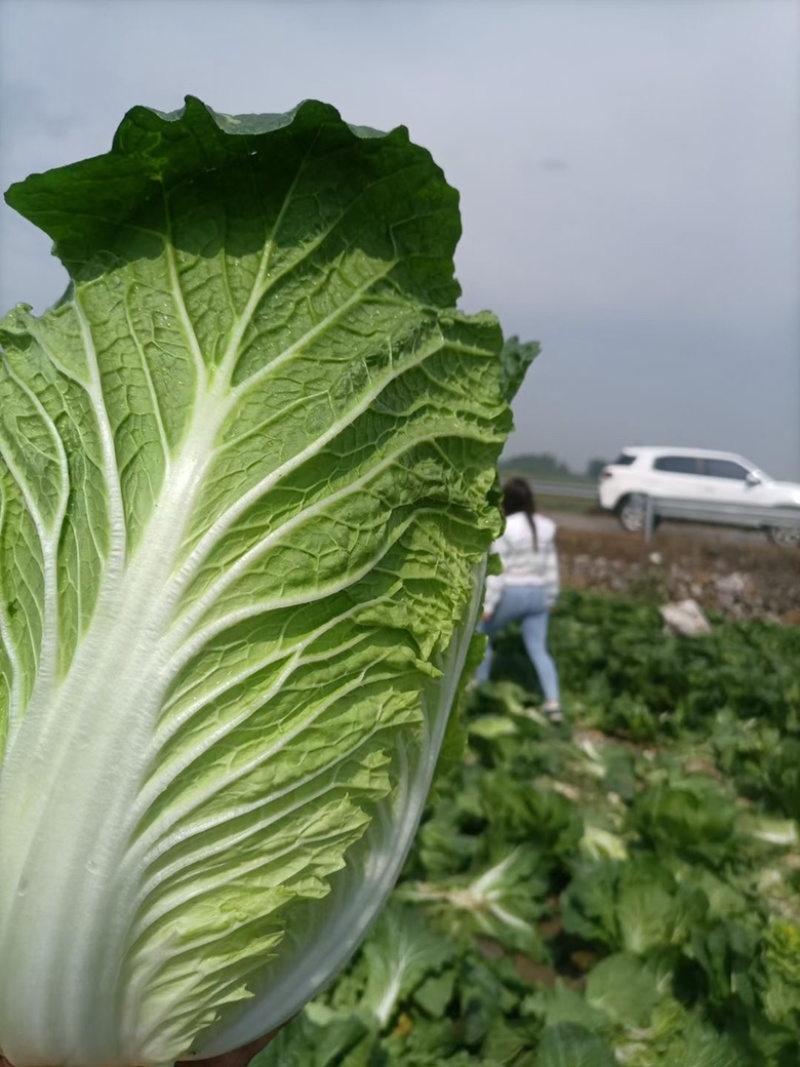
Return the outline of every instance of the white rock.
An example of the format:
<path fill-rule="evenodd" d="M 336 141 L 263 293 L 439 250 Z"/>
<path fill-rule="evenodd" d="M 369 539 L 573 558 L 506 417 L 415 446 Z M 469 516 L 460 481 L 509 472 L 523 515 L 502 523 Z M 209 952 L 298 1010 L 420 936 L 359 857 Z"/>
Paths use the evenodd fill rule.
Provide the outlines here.
<path fill-rule="evenodd" d="M 659 610 L 668 631 L 686 636 L 694 636 L 711 633 L 711 626 L 699 604 L 693 599 L 687 599 L 682 601 L 661 606 Z"/>

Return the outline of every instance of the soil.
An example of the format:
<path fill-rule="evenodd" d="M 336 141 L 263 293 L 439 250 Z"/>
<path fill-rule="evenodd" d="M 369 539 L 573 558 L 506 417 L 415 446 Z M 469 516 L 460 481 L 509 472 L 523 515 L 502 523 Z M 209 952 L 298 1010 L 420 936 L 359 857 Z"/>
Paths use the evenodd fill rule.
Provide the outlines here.
<path fill-rule="evenodd" d="M 647 545 L 642 537 L 624 532 L 613 520 L 603 516 L 574 515 L 566 512 L 552 515 L 559 525 L 558 542 L 563 586 L 598 589 L 622 595 L 645 597 L 663 603 L 693 599 L 706 611 L 731 619 L 761 618 L 790 625 L 800 625 L 800 548 L 781 548 L 768 543 L 763 535 L 711 528 L 673 525 L 659 529 Z"/>

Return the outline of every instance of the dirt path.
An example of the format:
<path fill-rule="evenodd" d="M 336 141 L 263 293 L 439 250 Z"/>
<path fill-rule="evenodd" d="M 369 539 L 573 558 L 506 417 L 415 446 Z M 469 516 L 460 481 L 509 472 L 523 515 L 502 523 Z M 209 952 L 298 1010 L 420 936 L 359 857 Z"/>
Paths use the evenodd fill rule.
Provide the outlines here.
<path fill-rule="evenodd" d="M 599 588 L 622 594 L 653 597 L 663 602 L 693 597 L 708 611 L 717 611 L 730 618 L 762 617 L 790 624 L 800 624 L 800 549 L 786 549 L 771 545 L 761 533 L 676 524 L 664 525 L 647 545 L 641 536 L 625 533 L 613 519 L 602 515 L 550 512 L 559 526 L 558 541 L 564 585 L 582 588 Z"/>

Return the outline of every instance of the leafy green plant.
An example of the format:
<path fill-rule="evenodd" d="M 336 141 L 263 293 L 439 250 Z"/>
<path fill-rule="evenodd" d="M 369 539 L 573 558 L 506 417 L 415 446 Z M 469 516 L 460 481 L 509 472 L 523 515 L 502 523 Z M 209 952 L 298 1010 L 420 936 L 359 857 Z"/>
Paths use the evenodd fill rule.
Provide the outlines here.
<path fill-rule="evenodd" d="M 397 890 L 398 899 L 422 903 L 447 912 L 454 919 L 449 932 L 477 931 L 493 938 L 500 944 L 511 949 L 517 948 L 534 955 L 542 955 L 542 943 L 536 924 L 545 911 L 543 898 L 548 885 L 541 876 L 542 853 L 534 848 L 517 847 L 494 860 L 487 868 L 471 875 L 440 883 L 407 883 Z"/>
<path fill-rule="evenodd" d="M 431 946 L 443 936 L 454 952 L 448 963 L 431 965 L 427 978 L 397 1003 L 392 1018 L 379 1033 L 374 1027 L 340 1067 L 418 1067 L 448 1064 L 470 1067 L 625 1064 L 635 1067 L 795 1067 L 800 1030 L 797 1012 L 797 932 L 800 928 L 800 881 L 796 869 L 797 825 L 764 813 L 765 786 L 752 777 L 746 797 L 725 767 L 727 733 L 743 744 L 753 730 L 733 699 L 706 719 L 706 732 L 674 716 L 654 717 L 656 734 L 644 744 L 614 736 L 607 707 L 587 699 L 569 709 L 573 730 L 571 739 L 540 721 L 534 692 L 502 679 L 470 693 L 465 712 L 466 750 L 434 794 L 394 898 L 417 913 Z M 706 692 L 728 688 L 766 652 L 779 674 L 792 659 L 794 639 L 778 627 L 739 628 L 729 644 L 744 655 L 733 666 L 729 647 L 706 646 L 701 658 L 708 673 Z M 326 1024 L 316 1030 L 316 1056 L 349 1030 L 370 956 L 365 949 L 349 970 L 314 1006 L 309 1016 Z M 581 593 L 570 596 L 585 639 L 603 645 L 610 619 L 624 644 L 636 642 L 651 609 Z M 669 678 L 663 646 L 679 648 L 659 630 L 646 641 L 666 683 L 679 691 L 683 681 Z M 794 728 L 790 716 L 783 726 L 770 724 L 751 753 L 753 760 L 767 758 L 766 737 L 776 749 Z M 295 1024 L 257 1067 L 283 1063 Z M 641 645 L 637 672 L 650 671 L 647 648 Z M 603 692 L 609 682 L 598 665 L 594 692 Z M 490 905 L 497 903 L 512 923 L 497 922 Z M 514 927 L 522 919 L 530 939 L 518 941 Z M 297 1025 L 297 1041 L 306 1033 L 308 1013 Z"/>
<path fill-rule="evenodd" d="M 702 858 L 714 865 L 729 855 L 735 846 L 734 835 L 736 812 L 734 800 L 711 779 L 700 775 L 695 775 L 656 785 L 643 791 L 636 797 L 630 813 L 631 826 L 662 851 L 684 853 Z"/>
<path fill-rule="evenodd" d="M 766 1014 L 770 1021 L 784 1026 L 791 1032 L 797 1033 L 800 1028 L 800 925 L 776 919 L 768 927 L 764 941 L 762 960 L 763 973 L 762 984 Z"/>
<path fill-rule="evenodd" d="M 584 721 L 616 735 L 639 742 L 677 738 L 688 730 L 706 733 L 716 716 L 727 711 L 735 720 L 759 720 L 791 736 L 800 736 L 800 685 L 794 665 L 800 660 L 800 629 L 756 621 L 748 623 L 715 622 L 712 634 L 691 640 L 663 633 L 663 623 L 655 604 L 566 589 L 551 623 L 550 644 L 560 670 L 565 699 L 581 708 Z M 494 640 L 493 676 L 538 694 L 538 684 L 524 650 L 518 628 L 513 625 Z"/>
<path fill-rule="evenodd" d="M 222 116 L 189 97 L 184 110 L 167 115 L 135 107 L 121 124 L 110 153 L 12 185 L 7 202 L 48 233 L 72 280 L 63 300 L 37 319 L 21 304 L 0 323 L 0 853 L 0 1047 L 13 1064 L 161 1064 L 187 1054 L 212 1055 L 244 1043 L 287 1019 L 344 963 L 383 904 L 400 870 L 424 804 L 455 693 L 470 656 L 488 545 L 498 529 L 495 464 L 512 421 L 507 403 L 536 347 L 504 342 L 495 317 L 457 312 L 453 254 L 460 231 L 457 196 L 432 160 L 401 128 L 387 134 L 346 125 L 331 106 L 309 101 L 287 115 Z"/>

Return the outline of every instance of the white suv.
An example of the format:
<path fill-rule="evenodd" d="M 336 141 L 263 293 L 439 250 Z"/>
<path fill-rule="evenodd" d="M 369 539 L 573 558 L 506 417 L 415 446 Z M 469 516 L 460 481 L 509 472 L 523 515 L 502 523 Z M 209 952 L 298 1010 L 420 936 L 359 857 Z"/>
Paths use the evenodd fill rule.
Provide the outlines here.
<path fill-rule="evenodd" d="M 797 527 L 772 526 L 760 515 L 748 519 L 747 508 L 800 508 L 800 484 L 775 481 L 749 461 L 736 454 L 697 449 L 637 446 L 625 448 L 617 459 L 602 470 L 599 483 L 599 502 L 601 507 L 617 514 L 622 526 L 628 531 L 641 531 L 645 523 L 649 497 L 696 503 L 699 509 L 706 507 L 716 521 L 737 525 L 762 527 L 775 543 L 800 545 L 800 509 Z"/>

